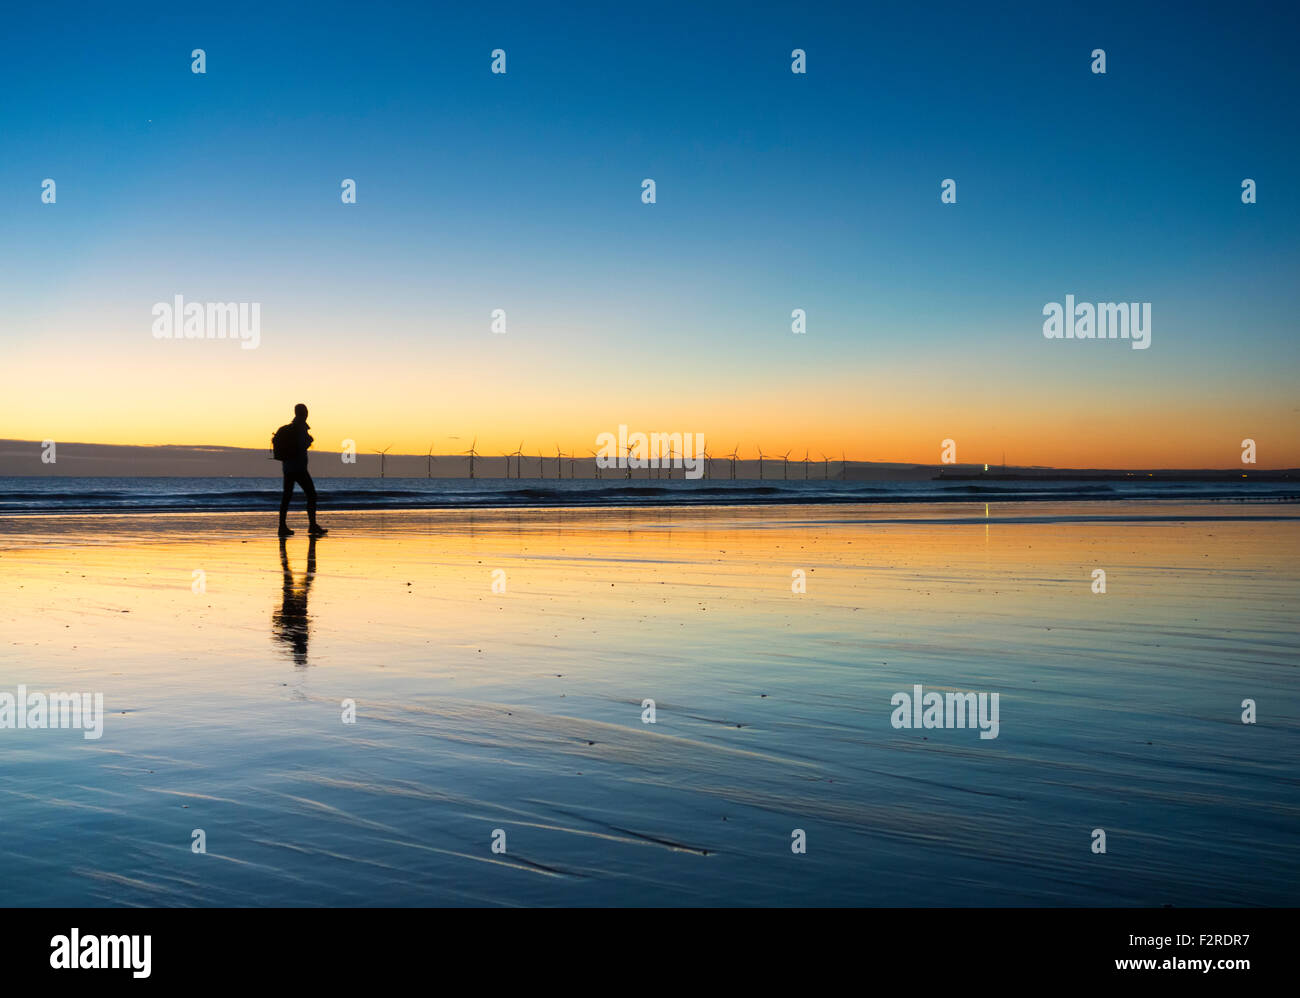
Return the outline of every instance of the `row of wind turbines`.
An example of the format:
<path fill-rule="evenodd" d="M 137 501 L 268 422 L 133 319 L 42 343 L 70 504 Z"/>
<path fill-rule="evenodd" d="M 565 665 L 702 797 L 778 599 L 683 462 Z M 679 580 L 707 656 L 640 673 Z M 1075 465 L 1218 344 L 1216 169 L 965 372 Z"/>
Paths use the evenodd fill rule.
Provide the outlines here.
<path fill-rule="evenodd" d="M 646 479 L 673 479 L 673 472 L 685 470 L 671 467 L 632 469 L 631 462 L 633 447 L 627 447 L 627 467 L 619 469 L 603 469 L 596 463 L 595 478 L 602 479 L 605 472 L 613 472 L 610 477 L 632 479 L 634 470 L 644 470 Z M 730 453 L 716 457 L 711 455 L 706 444 L 702 455 L 705 480 L 715 477 L 712 472 L 716 461 L 730 462 L 728 480 L 736 480 L 736 464 L 740 458 L 738 443 Z M 759 445 L 757 452 L 759 479 L 765 480 L 764 463 L 782 462 L 781 480 L 789 480 L 791 448 L 781 455 L 766 454 Z M 514 461 L 514 478 L 523 479 L 523 461 L 525 456 L 522 440 L 516 450 L 499 455 L 505 462 L 505 479 L 511 478 L 511 462 Z M 584 459 L 573 453 L 565 454 L 557 444 L 554 457 L 555 479 L 563 479 L 563 461 L 569 461 L 569 479 L 576 478 L 576 461 Z M 468 458 L 468 478 L 476 479 L 476 462 L 486 463 L 492 457 L 477 451 L 476 436 L 469 449 L 453 456 Z M 806 449 L 802 462 L 796 457 L 794 464 L 803 463 L 803 480 L 810 480 L 810 467 L 818 461 L 810 457 L 811 451 Z M 431 444 L 426 455 L 426 477 L 431 479 L 434 466 L 440 460 L 432 454 L 435 445 Z M 538 449 L 538 478 L 546 479 L 546 463 L 553 459 Z M 385 478 L 387 454 L 390 446 L 372 452 L 380 457 L 379 478 Z M 829 480 L 829 466 L 833 459 L 820 452 L 824 480 Z M 843 450 L 840 459 L 840 476 L 848 465 Z M 668 460 L 670 466 L 676 456 L 671 445 Z M 589 449 L 588 453 L 595 459 L 598 451 Z"/>

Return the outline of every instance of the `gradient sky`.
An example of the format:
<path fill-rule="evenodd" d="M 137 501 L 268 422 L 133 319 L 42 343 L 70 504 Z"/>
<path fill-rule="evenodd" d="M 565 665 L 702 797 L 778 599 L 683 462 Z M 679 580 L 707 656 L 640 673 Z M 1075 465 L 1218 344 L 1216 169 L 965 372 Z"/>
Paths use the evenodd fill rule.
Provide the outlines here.
<path fill-rule="evenodd" d="M 1070 466 L 1239 467 L 1241 438 L 1257 440 L 1260 467 L 1300 466 L 1296 290 L 1300 264 L 1297 14 L 1243 3 L 1142 12 L 1129 4 L 1046 5 L 654 4 L 295 5 L 228 4 L 46 5 L 9 10 L 0 47 L 0 437 L 112 443 L 263 445 L 297 400 L 309 403 L 318 446 L 458 451 L 477 435 L 480 450 L 585 450 L 603 430 L 704 432 L 713 450 L 846 452 L 858 460 L 938 462 L 941 439 L 956 439 L 958 460 Z M 262 302 L 262 346 L 153 339 L 151 306 L 179 293 L 188 300 Z M 1153 346 L 1043 339 L 1042 306 L 1072 293 L 1081 301 L 1152 301 Z M 940 204 L 940 180 L 957 180 L 958 204 Z M 507 335 L 488 332 L 492 309 L 508 311 Z M 489 73 L 490 51 L 507 50 L 508 74 Z M 342 178 L 357 180 L 358 204 L 340 204 Z M 790 311 L 807 309 L 808 334 L 790 333 Z M 807 76 L 789 72 L 793 48 L 807 50 Z M 642 178 L 657 180 L 658 204 L 640 203 Z M 39 202 L 44 177 L 58 181 L 58 204 Z M 1241 204 L 1240 182 L 1256 179 L 1259 203 Z M 1107 75 L 1089 72 L 1095 47 L 1107 50 Z M 194 47 L 207 51 L 207 75 L 189 71 Z"/>

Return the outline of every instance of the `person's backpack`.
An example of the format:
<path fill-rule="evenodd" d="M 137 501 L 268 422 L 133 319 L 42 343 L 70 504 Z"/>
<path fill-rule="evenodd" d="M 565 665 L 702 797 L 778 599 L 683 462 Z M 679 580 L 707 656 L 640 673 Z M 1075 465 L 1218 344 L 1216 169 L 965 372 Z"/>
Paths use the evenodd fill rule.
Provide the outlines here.
<path fill-rule="evenodd" d="M 285 424 L 276 430 L 271 439 L 271 446 L 273 458 L 279 461 L 291 460 L 294 456 L 295 443 L 294 438 L 294 424 Z"/>

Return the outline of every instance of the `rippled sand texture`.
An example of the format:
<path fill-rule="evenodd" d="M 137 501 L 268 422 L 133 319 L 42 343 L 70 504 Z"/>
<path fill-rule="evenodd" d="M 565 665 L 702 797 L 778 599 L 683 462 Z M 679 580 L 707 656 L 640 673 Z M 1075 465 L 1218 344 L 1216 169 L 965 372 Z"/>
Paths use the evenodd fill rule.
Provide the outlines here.
<path fill-rule="evenodd" d="M 0 730 L 0 905 L 402 905 L 435 904 L 1291 905 L 1300 903 L 1297 640 L 1300 570 L 1296 508 L 1091 504 L 982 507 L 335 513 L 308 569 L 308 540 L 300 533 L 281 550 L 267 515 L 0 518 L 0 689 L 103 691 L 108 715 L 100 741 L 69 731 Z M 919 683 L 928 689 L 998 692 L 1001 733 L 990 741 L 969 730 L 894 730 L 890 697 Z M 1257 701 L 1258 724 L 1240 723 L 1244 698 Z M 1093 568 L 1107 571 L 1107 594 L 1091 593 Z M 1092 829 L 1106 829 L 1108 853 L 1092 853 Z M 806 831 L 807 855 L 791 853 L 792 830 Z M 207 855 L 191 852 L 192 830 L 206 832 Z M 806 571 L 807 594 L 791 593 L 793 570 Z M 343 700 L 356 700 L 357 723 L 341 723 Z M 642 723 L 643 699 L 656 701 L 657 724 Z M 505 831 L 506 852 L 491 852 L 493 829 Z M 506 593 L 492 592 L 495 569 L 504 571 Z"/>

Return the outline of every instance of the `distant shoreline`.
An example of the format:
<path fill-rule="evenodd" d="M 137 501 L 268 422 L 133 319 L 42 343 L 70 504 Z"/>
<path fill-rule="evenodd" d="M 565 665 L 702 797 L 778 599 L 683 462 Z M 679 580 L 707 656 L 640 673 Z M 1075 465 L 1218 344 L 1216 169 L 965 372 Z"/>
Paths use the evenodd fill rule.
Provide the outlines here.
<path fill-rule="evenodd" d="M 942 471 L 934 477 L 934 481 L 1069 481 L 1130 482 L 1148 480 L 1164 482 L 1213 483 L 1244 480 L 1270 482 L 1293 481 L 1300 482 L 1300 471 L 1292 469 L 1239 472 L 1234 470 L 1162 471 L 1066 471 L 1053 469 L 1039 472 L 1028 470 L 946 473 Z"/>
<path fill-rule="evenodd" d="M 734 463 L 727 457 L 712 454 L 705 463 L 706 477 L 692 481 L 759 480 L 760 464 L 763 482 L 802 481 L 825 481 L 846 483 L 956 481 L 966 479 L 998 481 L 1118 481 L 1142 479 L 1191 482 L 1236 480 L 1242 475 L 1257 481 L 1300 481 L 1300 468 L 1233 464 L 1227 468 L 1150 468 L 1100 467 L 1085 468 L 974 463 L 934 464 L 856 459 L 847 456 L 801 459 L 738 457 Z M 59 441 L 55 461 L 46 464 L 42 442 L 0 438 L 0 480 L 6 477 L 60 478 L 177 478 L 190 477 L 279 479 L 279 468 L 266 449 L 189 445 L 114 445 Z M 598 469 L 592 456 L 523 455 L 509 459 L 509 475 L 505 455 L 482 452 L 474 461 L 475 480 L 548 481 L 627 481 L 625 469 Z M 385 480 L 462 480 L 470 476 L 470 461 L 465 454 L 389 454 L 384 461 Z M 376 454 L 363 452 L 347 462 L 339 452 L 314 448 L 310 453 L 310 467 L 316 477 L 367 479 L 379 476 L 381 462 Z M 660 481 L 649 468 L 635 468 L 631 482 Z M 672 479 L 682 480 L 684 469 L 672 468 Z"/>

